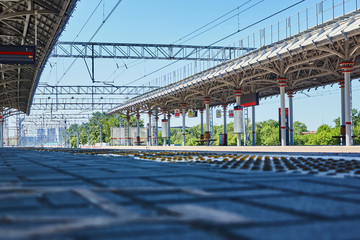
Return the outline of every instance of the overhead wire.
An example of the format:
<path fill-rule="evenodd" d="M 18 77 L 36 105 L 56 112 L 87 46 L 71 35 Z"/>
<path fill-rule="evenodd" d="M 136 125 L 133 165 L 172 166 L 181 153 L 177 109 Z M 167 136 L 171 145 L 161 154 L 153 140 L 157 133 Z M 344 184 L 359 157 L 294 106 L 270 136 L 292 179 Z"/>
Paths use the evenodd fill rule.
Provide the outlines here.
<path fill-rule="evenodd" d="M 181 38 L 182 39 L 194 33 L 215 22 L 220 19 L 236 10 L 253 0 L 250 0 L 248 1 L 234 9 L 224 14 L 207 24 L 206 24 L 199 28 L 186 35 L 185 37 Z M 179 59 L 172 62 L 149 73 L 147 74 L 145 74 L 141 77 L 129 83 L 128 84 L 128 85 L 138 81 L 146 77 L 162 70 L 178 62 L 183 59 Z M 239 13 L 239 14 L 244 12 L 250 9 L 258 4 L 265 0 L 261 0 L 261 1 L 251 6 L 240 12 Z M 235 15 L 225 20 L 220 23 L 221 24 L 232 18 L 237 15 Z M 213 28 L 213 27 L 211 28 L 206 30 L 201 33 L 201 34 Z M 180 39 L 174 42 L 174 43 L 178 42 Z M 219 25 L 218 23 L 214 28 L 215 27 Z M 199 34 L 194 37 L 201 35 Z M 212 44 L 207 47 L 214 45 Z M 195 51 L 198 52 L 199 50 Z M 195 37 L 191 38 L 192 39 Z"/>
<path fill-rule="evenodd" d="M 89 40 L 88 42 L 91 42 L 93 39 L 104 25 L 116 9 L 122 1 L 123 0 L 118 0 L 118 1 L 114 6 L 107 16 L 102 22 L 95 32 Z M 63 74 L 59 80 L 60 82 L 72 67 L 76 61 L 79 57 L 78 55 L 69 66 L 65 72 Z"/>
<path fill-rule="evenodd" d="M 250 24 L 245 27 L 234 32 L 210 44 L 205 47 L 208 47 L 213 46 L 213 45 L 218 43 L 234 35 L 258 24 L 285 11 L 290 9 L 299 4 L 305 1 L 306 0 L 302 0 L 293 4 L 266 17 L 259 20 L 254 23 Z M 128 83 L 127 85 L 129 85 L 142 79 L 153 74 L 162 70 L 178 62 L 183 59 L 178 59 L 180 60 L 175 60 L 175 61 L 168 64 L 153 71 Z M 198 50 L 194 51 L 196 52 L 200 51 Z"/>
<path fill-rule="evenodd" d="M 172 44 L 174 44 L 178 42 L 181 42 L 181 40 L 189 36 L 190 36 L 195 33 L 206 27 L 220 19 L 224 17 L 237 10 L 248 3 L 252 1 L 253 0 L 249 0 L 235 8 L 228 12 L 224 14 L 219 17 L 218 17 L 210 22 L 204 25 L 189 33 L 183 37 L 173 42 Z"/>
<path fill-rule="evenodd" d="M 86 21 L 81 28 L 75 37 L 74 36 L 73 42 L 77 39 L 90 20 L 91 19 L 98 8 L 103 0 L 100 0 L 98 4 L 97 4 L 95 8 L 87 19 Z M 60 79 L 55 80 L 57 81 L 58 84 L 62 78 Z M 59 60 L 55 63 L 57 64 L 57 63 Z"/>
<path fill-rule="evenodd" d="M 265 0 L 261 0 L 256 3 L 252 5 L 238 13 L 226 19 L 211 27 L 201 32 L 190 38 L 183 42 L 186 42 L 191 40 L 199 36 L 216 27 L 237 16 L 238 16 L 242 13 L 243 13 L 259 4 Z M 239 27 L 239 24 L 238 25 Z"/>

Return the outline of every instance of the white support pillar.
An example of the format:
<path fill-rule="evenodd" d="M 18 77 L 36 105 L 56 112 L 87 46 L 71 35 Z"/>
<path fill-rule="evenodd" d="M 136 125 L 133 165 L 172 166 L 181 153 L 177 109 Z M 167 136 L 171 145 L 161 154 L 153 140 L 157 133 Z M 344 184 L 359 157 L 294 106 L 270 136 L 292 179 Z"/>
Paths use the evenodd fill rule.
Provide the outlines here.
<path fill-rule="evenodd" d="M 157 136 L 154 136 L 154 145 L 157 146 L 158 144 L 158 122 L 159 118 L 158 116 L 158 112 L 156 112 L 155 119 L 156 123 L 155 121 L 155 135 Z"/>
<path fill-rule="evenodd" d="M 293 103 L 294 91 L 292 90 L 288 90 L 287 92 L 289 100 L 289 125 L 290 139 L 290 143 L 288 143 L 292 146 L 294 145 L 294 141 L 293 126 Z"/>
<path fill-rule="evenodd" d="M 235 97 L 236 101 L 236 105 L 234 109 L 234 125 L 234 131 L 237 135 L 237 146 L 241 146 L 241 133 L 243 128 L 242 127 L 242 115 L 243 117 L 242 107 L 240 106 L 241 102 L 241 97 L 243 93 L 243 90 L 241 89 L 235 89 L 233 90 Z M 237 132 L 235 132 L 235 125 L 239 125 L 239 128 Z M 235 117 L 235 113 L 237 116 L 238 114 L 240 115 L 239 119 L 238 117 Z M 241 111 L 238 113 L 235 111 Z M 239 121 L 237 122 L 235 122 L 235 121 Z"/>
<path fill-rule="evenodd" d="M 285 89 L 287 81 L 287 78 L 277 78 L 277 82 L 279 86 L 280 90 L 281 108 L 281 121 L 280 125 L 281 129 L 281 146 L 286 146 L 286 138 L 285 113 Z"/>
<path fill-rule="evenodd" d="M 255 133 L 256 134 L 255 130 L 256 130 L 255 114 L 255 106 L 252 106 L 252 145 L 255 146 L 256 144 L 256 137 Z"/>
<path fill-rule="evenodd" d="M 136 115 L 137 125 L 137 134 L 136 141 L 136 145 L 140 146 L 140 117 L 139 110 Z"/>
<path fill-rule="evenodd" d="M 4 147 L 4 136 L 3 138 L 4 134 L 3 135 L 4 130 L 3 132 L 4 126 L 4 121 L 2 113 L 1 112 L 0 125 L 0 147 Z"/>
<path fill-rule="evenodd" d="M 126 116 L 127 124 L 127 129 L 126 144 L 128 146 L 132 145 L 131 144 L 130 128 L 130 115 L 128 115 Z"/>
<path fill-rule="evenodd" d="M 171 115 L 169 111 L 167 115 L 168 117 L 168 132 L 169 130 L 168 137 L 169 135 L 168 140 L 168 146 L 171 146 L 171 131 L 170 126 L 171 128 L 170 121 Z"/>
<path fill-rule="evenodd" d="M 151 120 L 152 116 L 152 112 L 150 111 L 148 112 L 149 120 L 149 140 L 147 144 L 149 145 L 147 146 L 152 146 L 152 135 L 151 137 L 152 133 L 152 128 L 151 124 L 152 126 Z"/>
<path fill-rule="evenodd" d="M 166 122 L 167 126 L 168 124 L 168 122 L 166 118 L 167 108 L 162 108 L 161 111 L 162 109 L 163 116 L 162 125 L 164 125 Z M 167 127 L 166 125 L 166 129 L 163 126 L 162 128 L 162 135 L 164 136 L 168 136 L 168 130 L 168 126 Z M 163 146 L 166 146 L 167 142 L 167 137 L 163 137 Z M 166 130 L 167 131 L 167 132 L 165 135 L 164 130 Z"/>
<path fill-rule="evenodd" d="M 344 79 L 339 79 L 338 82 L 340 90 L 341 106 L 340 126 L 340 133 L 341 145 L 346 145 L 345 137 L 346 133 L 345 127 L 346 129 L 345 122 L 345 92 L 344 83 Z"/>
<path fill-rule="evenodd" d="M 343 62 L 341 63 L 340 64 L 341 68 L 344 75 L 344 85 L 345 113 L 346 137 L 345 135 L 346 146 L 351 146 L 352 144 L 352 119 L 351 98 L 351 82 L 350 75 L 352 71 L 354 62 Z"/>
<path fill-rule="evenodd" d="M 209 97 L 204 97 L 203 99 L 205 107 L 205 119 L 206 123 L 205 140 L 209 140 L 206 143 L 206 145 L 210 146 L 210 141 L 209 141 L 211 137 L 210 128 L 210 111 L 209 106 L 210 108 L 210 102 L 211 98 Z"/>
<path fill-rule="evenodd" d="M 186 146 L 186 142 L 185 129 L 185 124 L 186 110 L 187 104 L 185 103 L 181 103 L 180 105 L 182 112 L 182 130 L 183 140 L 183 144 L 181 145 Z"/>

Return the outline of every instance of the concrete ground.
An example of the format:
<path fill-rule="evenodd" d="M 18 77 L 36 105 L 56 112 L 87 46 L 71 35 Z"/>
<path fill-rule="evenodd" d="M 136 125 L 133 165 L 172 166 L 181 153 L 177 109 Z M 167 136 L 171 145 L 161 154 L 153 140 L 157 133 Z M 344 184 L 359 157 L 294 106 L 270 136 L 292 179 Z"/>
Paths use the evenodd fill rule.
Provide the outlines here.
<path fill-rule="evenodd" d="M 360 177 L 316 176 L 312 174 L 268 171 L 255 171 L 239 168 L 224 168 L 206 163 L 176 163 L 149 161 L 136 159 L 132 156 L 105 156 L 92 153 L 84 154 L 74 151 L 44 151 L 9 148 L 1 148 L 0 153 L 0 239 L 169 239 L 360 239 Z M 346 159 L 352 159 L 352 165 L 347 165 L 344 159 L 342 165 L 355 169 L 359 167 L 360 154 L 346 154 Z M 336 157 L 341 157 L 341 153 L 337 153 Z"/>

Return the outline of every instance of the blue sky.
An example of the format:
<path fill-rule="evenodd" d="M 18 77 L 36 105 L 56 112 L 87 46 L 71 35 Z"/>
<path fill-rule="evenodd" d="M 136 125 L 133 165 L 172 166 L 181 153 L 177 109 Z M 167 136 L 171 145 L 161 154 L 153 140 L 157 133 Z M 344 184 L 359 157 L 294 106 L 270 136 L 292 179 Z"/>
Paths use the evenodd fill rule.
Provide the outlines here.
<path fill-rule="evenodd" d="M 157 0 L 153 1 L 145 0 L 123 0 L 95 37 L 93 42 L 146 43 L 170 44 L 182 38 L 181 43 L 195 45 L 209 45 L 230 34 L 299 1 L 249 0 L 226 0 L 222 1 L 208 0 Z M 143 78 L 141 77 L 169 63 L 169 61 L 159 60 L 111 60 L 96 59 L 95 76 L 97 81 L 109 81 L 116 85 L 142 85 L 193 62 L 180 61 L 167 68 L 152 75 Z M 333 120 L 340 114 L 339 91 L 338 86 L 334 85 L 300 94 L 296 94 L 294 100 L 294 119 L 305 123 L 310 130 L 314 130 L 323 123 L 333 125 Z M 88 23 L 79 35 L 79 31 L 100 1 L 96 0 L 88 1 L 79 1 L 76 9 L 60 39 L 62 41 L 88 41 L 117 2 L 117 0 L 103 0 Z M 65 59 L 50 58 L 40 81 L 43 83 L 65 85 L 91 85 L 91 81 L 85 65 L 82 59 L 78 59 L 65 76 L 63 74 L 73 60 Z M 246 37 L 254 32 L 258 33 L 260 29 L 275 24 L 294 14 L 307 8 L 314 10 L 314 5 L 320 1 L 306 0 L 296 6 L 229 38 L 216 44 L 224 46 L 239 44 L 239 40 Z M 262 121 L 270 119 L 277 119 L 277 110 L 280 100 L 277 96 L 270 99 L 262 100 L 256 110 L 256 121 Z M 186 42 L 184 36 L 209 22 L 243 4 L 243 6 L 226 17 L 238 14 L 239 15 Z M 357 93 L 360 88 L 358 81 L 353 80 L 353 108 L 359 108 L 359 98 Z M 350 0 L 347 9 L 354 5 L 355 0 Z M 214 118 L 216 124 L 221 124 L 222 120 Z M 174 125 L 181 125 L 180 121 L 175 121 Z M 327 3 L 332 3 L 328 0 L 324 5 L 326 10 Z M 129 69 L 124 69 L 125 63 Z M 338 0 L 334 3 L 343 2 Z M 341 10 L 336 8 L 336 12 Z"/>

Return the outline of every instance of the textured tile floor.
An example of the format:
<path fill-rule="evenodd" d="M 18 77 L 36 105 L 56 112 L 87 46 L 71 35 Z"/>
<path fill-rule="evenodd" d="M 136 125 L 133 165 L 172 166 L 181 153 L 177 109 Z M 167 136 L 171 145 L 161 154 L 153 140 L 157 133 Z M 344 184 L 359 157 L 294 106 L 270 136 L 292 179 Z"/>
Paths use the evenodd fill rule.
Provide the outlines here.
<path fill-rule="evenodd" d="M 130 156 L 106 156 L 57 151 L 44 151 L 4 148 L 0 152 L 0 239 L 360 239 L 360 178 L 346 176 L 342 178 L 327 176 L 315 176 L 311 174 L 278 172 L 274 171 L 260 171 L 238 168 L 223 168 L 217 164 L 189 162 L 174 163 L 140 160 Z M 354 155 L 352 167 L 356 170 L 356 163 L 360 158 Z M 347 161 L 341 161 L 345 169 Z"/>

